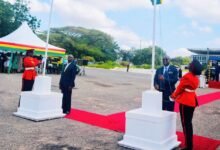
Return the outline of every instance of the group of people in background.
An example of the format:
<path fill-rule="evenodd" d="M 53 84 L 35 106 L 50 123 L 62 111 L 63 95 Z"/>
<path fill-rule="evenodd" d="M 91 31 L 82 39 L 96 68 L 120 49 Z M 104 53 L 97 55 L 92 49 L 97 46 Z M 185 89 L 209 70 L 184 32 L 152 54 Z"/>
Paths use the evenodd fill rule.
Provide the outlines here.
<path fill-rule="evenodd" d="M 214 73 L 214 80 L 218 82 L 219 82 L 219 76 L 220 70 L 220 66 L 218 62 L 219 61 L 215 61 L 213 64 L 215 72 Z"/>
<path fill-rule="evenodd" d="M 210 61 L 208 66 L 205 72 L 206 80 L 208 84 L 208 81 L 214 81 L 219 82 L 220 68 L 220 61 L 214 60 L 212 61 Z"/>
<path fill-rule="evenodd" d="M 182 149 L 185 150 L 192 150 L 193 148 L 193 129 L 192 120 L 195 108 L 198 106 L 197 97 L 195 91 L 199 86 L 199 77 L 197 76 L 201 75 L 202 71 L 202 66 L 198 60 L 193 60 L 189 65 L 189 72 L 184 75 L 183 77 L 179 75 L 179 73 L 175 66 L 169 64 L 169 57 L 165 56 L 163 59 L 163 65 L 165 65 L 158 69 L 157 69 L 156 73 L 154 77 L 154 85 L 155 89 L 161 92 L 162 92 L 162 109 L 165 110 L 170 111 L 174 111 L 174 109 L 175 101 L 179 103 L 180 115 L 183 131 L 185 138 L 185 148 Z M 175 87 L 179 77 L 180 81 L 179 82 L 177 88 Z"/>
<path fill-rule="evenodd" d="M 18 72 L 21 72 L 23 67 L 22 65 L 23 63 L 23 55 L 24 54 L 20 53 L 15 52 L 17 53 L 6 52 L 8 53 L 4 52 L 0 52 L 0 73 Z"/>
<path fill-rule="evenodd" d="M 0 52 L 0 73 L 20 73 L 24 71 L 24 67 L 23 64 L 24 58 L 26 55 L 25 53 L 21 52 Z M 61 57 L 48 57 L 47 61 L 46 70 L 48 74 L 60 74 L 62 70 L 64 63 L 68 60 L 63 60 L 63 58 Z M 41 63 L 40 62 L 38 66 L 36 66 L 36 70 L 38 73 L 42 73 L 43 69 L 43 65 L 44 59 L 42 55 L 33 55 L 34 58 L 38 59 Z"/>

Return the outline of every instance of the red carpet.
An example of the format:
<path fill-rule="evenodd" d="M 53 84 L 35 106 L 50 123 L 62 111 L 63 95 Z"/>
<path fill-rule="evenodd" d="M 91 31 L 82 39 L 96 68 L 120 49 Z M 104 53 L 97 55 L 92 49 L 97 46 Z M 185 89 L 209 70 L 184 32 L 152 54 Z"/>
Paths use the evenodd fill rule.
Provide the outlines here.
<path fill-rule="evenodd" d="M 106 116 L 89 112 L 84 111 L 75 109 L 71 109 L 71 113 L 70 114 L 65 116 L 65 118 L 66 118 L 82 122 L 88 124 L 96 126 L 103 128 L 120 132 L 125 132 L 125 112 L 118 113 Z"/>
<path fill-rule="evenodd" d="M 211 88 L 215 88 L 220 89 L 220 82 L 214 81 L 209 81 L 208 85 L 210 89 Z"/>
<path fill-rule="evenodd" d="M 203 95 L 198 96 L 198 102 L 199 106 L 209 103 L 216 100 L 220 100 L 220 92 L 213 92 L 215 93 L 211 93 Z M 179 104 L 177 103 L 175 103 L 175 107 L 174 110 L 175 112 L 179 112 Z"/>
<path fill-rule="evenodd" d="M 118 113 L 111 115 L 106 116 L 98 114 L 88 112 L 80 110 L 74 109 L 72 109 L 70 114 L 64 117 L 66 118 L 78 121 L 95 126 L 97 126 L 103 128 L 120 132 L 124 133 L 125 131 L 125 112 Z M 217 148 L 220 144 L 220 140 L 216 140 L 207 138 L 205 137 L 194 135 L 194 150 L 216 150 Z M 184 140 L 183 134 L 182 132 L 177 132 L 179 142 L 180 140 L 181 142 L 182 144 Z"/>
<path fill-rule="evenodd" d="M 216 140 L 200 136 L 194 135 L 193 136 L 193 140 L 194 146 L 193 150 L 215 150 L 219 147 L 217 146 L 220 146 L 220 140 Z M 184 136 L 182 132 L 177 131 L 178 140 L 181 141 L 181 147 L 185 146 L 184 145 L 183 143 L 184 141 Z"/>
<path fill-rule="evenodd" d="M 72 109 L 70 114 L 65 116 L 65 118 L 78 121 L 95 126 L 103 128 L 120 132 L 124 133 L 125 131 L 125 112 L 118 113 L 110 115 L 106 115 L 108 116 L 93 113 L 84 111 L 82 110 Z M 194 139 L 193 137 L 194 143 L 194 150 L 216 150 L 219 145 L 220 147 L 220 140 L 216 140 L 207 138 L 205 137 L 194 135 Z M 215 100 L 220 99 L 220 92 L 215 92 L 217 93 L 213 93 L 205 95 L 199 96 L 198 100 L 200 105 L 202 105 L 211 102 Z M 180 140 L 181 142 L 182 144 L 184 140 L 183 134 L 182 132 L 177 132 L 179 142 Z M 177 111 L 179 110 L 175 109 L 176 112 L 179 112 Z"/>

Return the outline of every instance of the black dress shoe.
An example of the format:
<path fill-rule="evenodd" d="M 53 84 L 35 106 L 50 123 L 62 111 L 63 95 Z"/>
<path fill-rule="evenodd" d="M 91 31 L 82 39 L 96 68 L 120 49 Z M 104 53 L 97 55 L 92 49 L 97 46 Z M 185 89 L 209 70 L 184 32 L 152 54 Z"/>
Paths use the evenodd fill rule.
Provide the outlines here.
<path fill-rule="evenodd" d="M 71 114 L 70 113 L 69 111 L 67 111 L 63 113 L 67 114 Z"/>

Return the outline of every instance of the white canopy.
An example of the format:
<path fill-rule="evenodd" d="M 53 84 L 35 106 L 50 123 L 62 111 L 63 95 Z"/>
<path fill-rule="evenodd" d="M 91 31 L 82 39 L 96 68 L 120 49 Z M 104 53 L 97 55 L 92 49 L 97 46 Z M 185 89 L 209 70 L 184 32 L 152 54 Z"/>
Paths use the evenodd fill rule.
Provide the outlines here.
<path fill-rule="evenodd" d="M 10 44 L 17 46 L 16 48 L 23 48 L 23 49 L 27 47 L 34 48 L 37 50 L 35 51 L 45 51 L 46 43 L 47 42 L 45 42 L 36 36 L 26 22 L 23 22 L 21 26 L 13 32 L 8 35 L 4 37 L 0 38 L 0 46 L 2 47 L 3 44 L 7 45 L 7 44 L 11 45 Z M 55 53 L 57 52 L 61 53 L 65 53 L 65 49 L 61 48 L 48 44 L 48 52 L 52 52 Z"/>

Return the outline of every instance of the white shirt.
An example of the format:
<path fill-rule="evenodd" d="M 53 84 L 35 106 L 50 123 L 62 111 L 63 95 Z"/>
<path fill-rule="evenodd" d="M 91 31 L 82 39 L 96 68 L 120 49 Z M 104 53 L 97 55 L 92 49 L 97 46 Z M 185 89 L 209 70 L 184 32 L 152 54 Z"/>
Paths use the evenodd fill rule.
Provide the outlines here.
<path fill-rule="evenodd" d="M 166 66 L 164 66 L 163 73 L 164 75 L 166 70 L 167 72 L 168 70 L 170 65 Z"/>
<path fill-rule="evenodd" d="M 65 66 L 64 73 L 68 67 L 71 63 L 67 63 L 66 68 Z"/>

